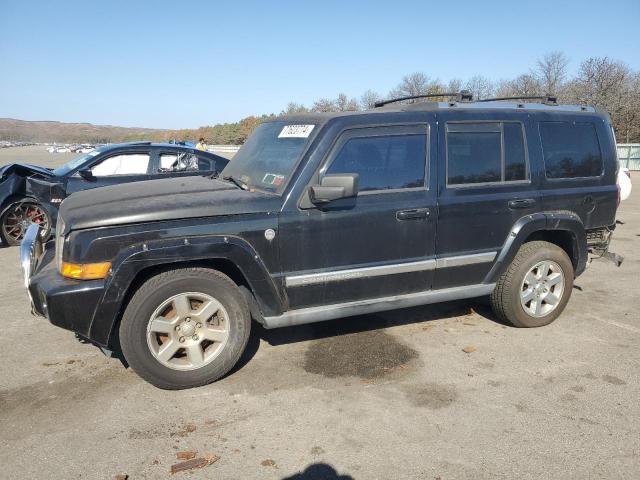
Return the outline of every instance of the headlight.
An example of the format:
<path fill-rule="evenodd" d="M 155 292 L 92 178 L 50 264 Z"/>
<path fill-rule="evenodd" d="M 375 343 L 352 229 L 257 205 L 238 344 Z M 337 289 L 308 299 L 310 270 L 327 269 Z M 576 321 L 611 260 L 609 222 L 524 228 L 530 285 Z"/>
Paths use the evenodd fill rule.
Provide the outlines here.
<path fill-rule="evenodd" d="M 102 279 L 106 277 L 111 267 L 111 262 L 104 262 L 84 264 L 77 264 L 64 261 L 63 257 L 64 243 L 66 239 L 64 235 L 65 224 L 63 219 L 59 214 L 58 218 L 55 242 L 55 250 L 56 264 L 59 272 L 63 277 L 81 280 L 87 280 Z"/>

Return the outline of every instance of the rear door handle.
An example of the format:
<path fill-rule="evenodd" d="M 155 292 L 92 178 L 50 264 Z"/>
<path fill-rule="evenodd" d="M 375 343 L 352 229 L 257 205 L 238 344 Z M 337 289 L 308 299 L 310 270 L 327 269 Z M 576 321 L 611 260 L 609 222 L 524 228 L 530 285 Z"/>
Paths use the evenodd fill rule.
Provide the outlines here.
<path fill-rule="evenodd" d="M 425 219 L 429 217 L 431 211 L 427 208 L 420 208 L 416 209 L 404 210 L 396 212 L 396 216 L 397 220 Z"/>
<path fill-rule="evenodd" d="M 524 199 L 520 199 L 510 200 L 508 203 L 508 207 L 511 209 L 522 209 L 531 207 L 536 203 L 535 199 L 530 198 L 526 198 Z"/>

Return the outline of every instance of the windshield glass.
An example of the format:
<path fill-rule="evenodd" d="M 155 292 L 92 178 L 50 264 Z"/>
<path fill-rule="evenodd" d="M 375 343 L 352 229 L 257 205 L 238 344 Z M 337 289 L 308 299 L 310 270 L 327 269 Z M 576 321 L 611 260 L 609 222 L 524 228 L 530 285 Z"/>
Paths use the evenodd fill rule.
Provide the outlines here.
<path fill-rule="evenodd" d="M 265 122 L 258 126 L 222 172 L 222 177 L 230 177 L 252 189 L 262 190 L 278 194 L 282 193 L 315 127 L 313 124 L 295 125 L 285 121 Z"/>
<path fill-rule="evenodd" d="M 99 148 L 71 160 L 62 166 L 54 170 L 53 173 L 57 176 L 62 176 L 66 175 L 70 172 L 79 167 L 83 164 L 91 159 L 95 156 L 102 152 Z"/>

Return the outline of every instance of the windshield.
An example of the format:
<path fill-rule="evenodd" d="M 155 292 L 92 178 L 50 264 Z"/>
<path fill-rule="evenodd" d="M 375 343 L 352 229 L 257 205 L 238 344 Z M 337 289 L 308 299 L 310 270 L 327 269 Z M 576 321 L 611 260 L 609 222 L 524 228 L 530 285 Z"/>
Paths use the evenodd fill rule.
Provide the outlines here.
<path fill-rule="evenodd" d="M 57 176 L 64 176 L 85 163 L 101 152 L 99 148 L 85 154 L 75 158 L 71 160 L 62 166 L 52 171 Z"/>
<path fill-rule="evenodd" d="M 264 190 L 278 194 L 282 193 L 306 145 L 315 126 L 314 124 L 295 125 L 285 121 L 277 121 L 260 124 L 222 172 L 222 177 L 230 177 L 252 189 Z"/>

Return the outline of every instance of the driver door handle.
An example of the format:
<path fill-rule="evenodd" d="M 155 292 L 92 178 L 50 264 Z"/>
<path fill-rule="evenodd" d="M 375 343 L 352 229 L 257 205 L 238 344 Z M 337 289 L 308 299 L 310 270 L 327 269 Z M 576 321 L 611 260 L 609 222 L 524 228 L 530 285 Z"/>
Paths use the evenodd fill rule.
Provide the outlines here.
<path fill-rule="evenodd" d="M 510 200 L 508 203 L 508 207 L 511 209 L 522 209 L 531 207 L 536 203 L 535 199 L 530 198 L 526 198 L 524 199 L 520 199 Z"/>
<path fill-rule="evenodd" d="M 430 212 L 429 208 L 419 208 L 417 209 L 404 210 L 396 212 L 396 216 L 397 220 L 425 219 L 429 217 Z"/>

